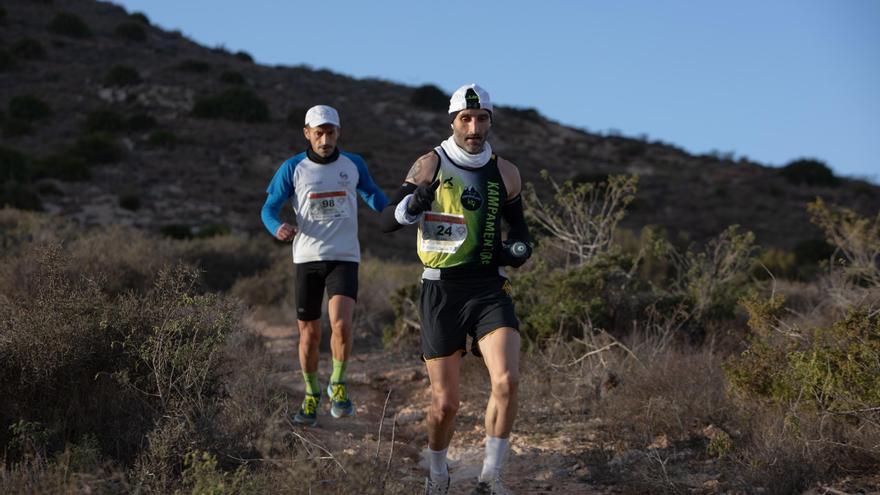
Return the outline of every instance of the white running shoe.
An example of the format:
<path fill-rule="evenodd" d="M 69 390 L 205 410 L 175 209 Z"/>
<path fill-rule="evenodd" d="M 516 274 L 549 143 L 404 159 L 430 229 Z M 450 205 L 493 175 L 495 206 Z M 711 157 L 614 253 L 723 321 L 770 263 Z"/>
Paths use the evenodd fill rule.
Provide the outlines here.
<path fill-rule="evenodd" d="M 429 475 L 425 480 L 425 495 L 446 495 L 448 492 L 450 484 L 450 476 L 441 477 L 434 481 Z"/>
<path fill-rule="evenodd" d="M 490 480 L 479 479 L 477 484 L 469 493 L 469 495 L 512 495 L 514 494 L 505 488 L 500 478 L 488 479 Z"/>

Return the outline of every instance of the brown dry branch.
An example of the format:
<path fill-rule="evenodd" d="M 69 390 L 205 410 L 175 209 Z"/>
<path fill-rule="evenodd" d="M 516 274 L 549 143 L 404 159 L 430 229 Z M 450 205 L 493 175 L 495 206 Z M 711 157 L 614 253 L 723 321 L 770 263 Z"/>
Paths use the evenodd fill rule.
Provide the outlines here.
<path fill-rule="evenodd" d="M 811 221 L 823 230 L 827 239 L 835 248 L 835 252 L 827 265 L 828 272 L 825 282 L 827 292 L 834 308 L 842 312 L 852 307 L 867 307 L 872 315 L 880 310 L 880 212 L 873 218 L 860 216 L 851 209 L 827 204 L 819 198 L 808 205 Z"/>
<path fill-rule="evenodd" d="M 597 256 L 610 248 L 618 224 L 624 216 L 626 207 L 635 197 L 637 176 L 610 176 L 606 182 L 597 183 L 585 182 L 577 184 L 569 180 L 560 185 L 544 169 L 541 173 L 542 178 L 550 184 L 554 192 L 554 202 L 540 200 L 533 184 L 528 183 L 524 189 L 528 206 L 527 215 L 533 219 L 553 237 L 559 241 L 558 245 L 561 250 L 576 257 L 575 264 L 579 266 L 588 263 Z"/>

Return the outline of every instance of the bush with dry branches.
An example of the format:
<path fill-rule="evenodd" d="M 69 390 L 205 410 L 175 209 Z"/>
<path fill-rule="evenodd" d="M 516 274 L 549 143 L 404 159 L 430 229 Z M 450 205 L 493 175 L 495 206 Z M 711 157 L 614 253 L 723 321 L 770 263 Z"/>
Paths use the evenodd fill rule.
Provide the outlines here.
<path fill-rule="evenodd" d="M 550 234 L 558 243 L 559 248 L 566 253 L 575 256 L 575 265 L 581 265 L 588 263 L 610 248 L 618 224 L 624 216 L 626 206 L 634 199 L 638 181 L 637 176 L 609 176 L 607 181 L 598 183 L 588 182 L 576 183 L 568 179 L 560 186 L 546 170 L 542 170 L 541 175 L 551 186 L 554 192 L 554 202 L 541 201 L 532 183 L 526 184 L 525 197 L 528 206 L 527 215 Z"/>

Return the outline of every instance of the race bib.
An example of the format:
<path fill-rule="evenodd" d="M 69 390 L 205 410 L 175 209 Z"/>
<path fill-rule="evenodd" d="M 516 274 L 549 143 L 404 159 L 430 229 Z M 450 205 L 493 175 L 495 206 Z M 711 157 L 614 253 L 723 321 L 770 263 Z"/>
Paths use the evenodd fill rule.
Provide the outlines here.
<path fill-rule="evenodd" d="M 350 212 L 348 206 L 347 195 L 345 191 L 330 191 L 326 192 L 313 192 L 308 194 L 308 205 L 311 217 L 319 221 L 345 218 L 349 217 Z"/>
<path fill-rule="evenodd" d="M 421 229 L 420 250 L 427 252 L 454 253 L 464 242 L 467 237 L 467 225 L 463 215 L 450 214 L 431 212 L 425 212 L 421 221 Z"/>

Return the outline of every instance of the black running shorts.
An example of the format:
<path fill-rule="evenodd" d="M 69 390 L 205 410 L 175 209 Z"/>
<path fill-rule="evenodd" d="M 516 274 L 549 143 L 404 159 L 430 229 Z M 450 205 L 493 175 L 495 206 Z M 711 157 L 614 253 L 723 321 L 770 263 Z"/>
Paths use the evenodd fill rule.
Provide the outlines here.
<path fill-rule="evenodd" d="M 467 334 L 472 337 L 472 352 L 477 356 L 481 356 L 477 344 L 481 338 L 502 327 L 509 327 L 518 330 L 519 323 L 515 315 L 513 302 L 509 294 L 509 282 L 504 277 L 446 280 L 423 280 L 420 298 L 421 342 L 423 359 L 429 359 L 450 356 L 457 352 L 467 353 Z"/>
<path fill-rule="evenodd" d="M 320 319 L 325 286 L 328 298 L 337 295 L 342 295 L 357 299 L 358 285 L 358 263 L 346 261 L 319 261 L 296 264 L 296 274 L 295 289 L 298 320 L 308 321 Z"/>

